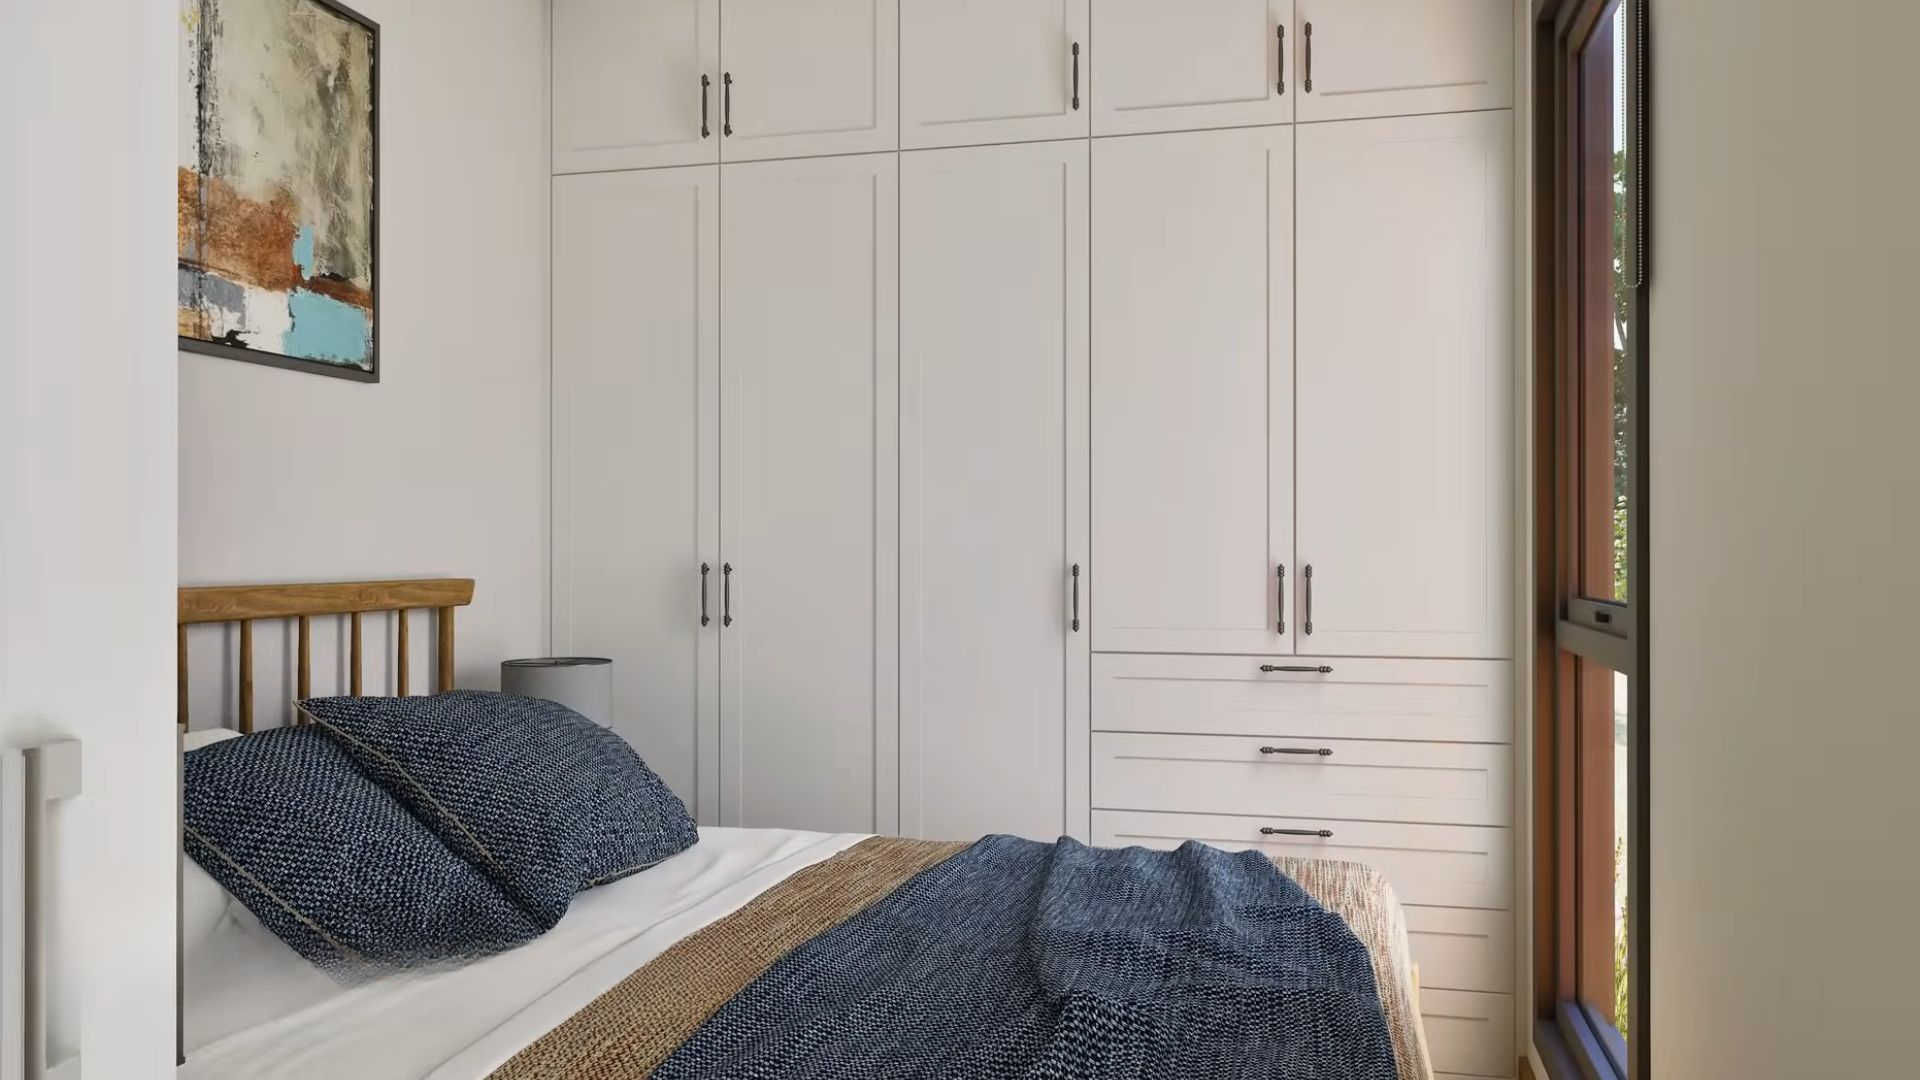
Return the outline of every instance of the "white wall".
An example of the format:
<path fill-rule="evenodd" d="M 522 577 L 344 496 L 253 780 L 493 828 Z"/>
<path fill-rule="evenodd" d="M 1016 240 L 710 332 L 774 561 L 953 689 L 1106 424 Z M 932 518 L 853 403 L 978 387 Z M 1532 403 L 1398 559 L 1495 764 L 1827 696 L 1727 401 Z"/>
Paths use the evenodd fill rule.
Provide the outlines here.
<path fill-rule="evenodd" d="M 15 746 L 74 736 L 84 741 L 84 794 L 59 815 L 59 938 L 53 960 L 56 1052 L 82 1051 L 87 1077 L 139 1078 L 171 1075 L 174 1056 L 173 620 L 176 366 L 171 339 L 173 215 L 173 12 L 154 0 L 4 0 L 0 5 L 0 294 L 0 740 Z"/>
<path fill-rule="evenodd" d="M 356 0 L 355 8 L 381 24 L 381 383 L 369 385 L 190 354 L 180 359 L 180 572 L 183 585 L 454 575 L 477 579 L 475 601 L 458 616 L 459 685 L 493 688 L 501 659 L 545 652 L 548 522 L 546 13 L 542 0 Z M 207 627 L 191 637 L 194 727 L 232 722 L 232 632 Z M 285 651 L 291 628 L 258 626 L 258 720 L 277 723 L 291 695 Z M 345 671 L 336 655 L 339 627 L 317 625 L 315 691 L 332 693 Z M 369 690 L 392 692 L 386 620 L 368 624 Z M 425 614 L 415 616 L 413 689 L 430 688 L 431 639 Z"/>
<path fill-rule="evenodd" d="M 1914 678 L 1920 635 L 1920 354 L 1913 313 L 1920 300 L 1920 139 L 1916 139 L 1920 5 L 1856 0 L 1809 5 L 1787 0 L 1686 0 L 1652 5 L 1655 254 L 1651 335 L 1652 971 L 1654 1074 L 1683 1080 L 1912 1077 L 1920 999 L 1920 697 Z"/>

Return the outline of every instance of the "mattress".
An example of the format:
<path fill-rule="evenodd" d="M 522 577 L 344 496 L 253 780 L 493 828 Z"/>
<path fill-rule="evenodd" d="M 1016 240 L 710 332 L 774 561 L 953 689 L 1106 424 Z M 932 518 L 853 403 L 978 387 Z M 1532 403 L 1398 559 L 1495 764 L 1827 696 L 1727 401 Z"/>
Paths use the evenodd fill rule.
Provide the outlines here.
<path fill-rule="evenodd" d="M 696 847 L 646 872 L 582 894 L 556 929 L 524 947 L 455 969 L 412 973 L 346 989 L 330 981 L 245 915 L 230 915 L 187 959 L 184 971 L 187 1061 L 178 1074 L 189 1080 L 313 1080 L 346 1076 L 375 1080 L 481 1080 L 685 937 L 735 913 L 776 884 L 859 843 L 865 835 L 762 829 L 703 828 Z M 1371 954 L 1405 1080 L 1423 1080 L 1429 1074 L 1417 1019 L 1403 916 L 1380 876 L 1358 865 L 1300 860 L 1282 864 L 1307 890 L 1348 921 Z"/>

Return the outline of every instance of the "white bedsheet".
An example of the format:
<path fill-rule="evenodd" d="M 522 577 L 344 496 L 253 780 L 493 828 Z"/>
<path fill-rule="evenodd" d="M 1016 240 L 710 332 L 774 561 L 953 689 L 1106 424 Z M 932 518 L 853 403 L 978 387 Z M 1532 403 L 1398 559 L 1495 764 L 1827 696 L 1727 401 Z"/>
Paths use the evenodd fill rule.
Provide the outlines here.
<path fill-rule="evenodd" d="M 864 836 L 761 829 L 704 828 L 695 847 L 645 872 L 581 895 L 558 927 L 525 947 L 454 970 L 396 977 L 345 990 L 319 973 L 255 922 L 228 917 L 186 964 L 187 1063 L 178 1074 L 186 1080 L 420 1080 L 481 1080 L 523 1048 L 679 940 L 736 910 L 777 882 L 858 842 Z"/>

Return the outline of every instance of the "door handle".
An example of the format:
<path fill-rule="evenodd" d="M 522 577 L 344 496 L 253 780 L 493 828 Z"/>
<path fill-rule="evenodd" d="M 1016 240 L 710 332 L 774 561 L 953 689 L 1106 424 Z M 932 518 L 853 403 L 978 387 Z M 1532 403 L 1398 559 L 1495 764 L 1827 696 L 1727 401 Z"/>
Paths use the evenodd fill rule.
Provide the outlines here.
<path fill-rule="evenodd" d="M 1072 598 L 1071 619 L 1071 630 L 1077 634 L 1081 629 L 1080 610 L 1080 588 L 1081 568 L 1079 564 L 1074 564 L 1071 569 L 1071 594 Z"/>
<path fill-rule="evenodd" d="M 1277 598 L 1276 609 L 1277 613 L 1276 626 L 1276 633 L 1282 635 L 1286 635 L 1286 596 L 1285 587 L 1286 569 L 1284 564 L 1279 564 L 1276 573 L 1277 584 L 1276 589 Z"/>
<path fill-rule="evenodd" d="M 731 577 L 732 569 L 730 563 L 725 563 L 722 568 L 723 580 L 723 614 L 722 623 L 723 627 L 731 626 L 732 621 L 730 612 L 731 606 Z"/>
<path fill-rule="evenodd" d="M 1304 566 L 1304 600 L 1305 606 L 1303 630 L 1306 635 L 1310 636 L 1314 633 L 1313 624 L 1313 587 L 1314 569 L 1311 563 Z"/>
<path fill-rule="evenodd" d="M 1333 668 L 1328 665 L 1282 665 L 1262 664 L 1259 669 L 1262 673 L 1277 673 L 1332 674 Z"/>
<path fill-rule="evenodd" d="M 1259 831 L 1262 836 L 1292 836 L 1315 837 L 1323 839 L 1331 839 L 1334 833 L 1327 829 L 1302 829 L 1263 827 Z"/>
<path fill-rule="evenodd" d="M 1278 95 L 1284 95 L 1286 90 L 1285 77 L 1285 29 L 1284 24 L 1276 27 L 1278 61 L 1277 62 L 1277 91 Z"/>
<path fill-rule="evenodd" d="M 701 90 L 701 125 L 700 129 L 702 140 L 710 137 L 709 115 L 710 77 L 703 73 L 700 78 Z"/>
<path fill-rule="evenodd" d="M 1072 92 L 1071 103 L 1073 111 L 1078 111 L 1080 107 L 1080 96 L 1079 92 L 1080 80 L 1080 44 L 1076 42 L 1071 45 L 1072 65 Z"/>
<path fill-rule="evenodd" d="M 710 564 L 703 562 L 700 567 L 701 588 L 700 613 L 700 625 L 705 628 L 710 622 L 708 607 L 708 586 L 711 569 Z"/>
<path fill-rule="evenodd" d="M 1304 76 L 1303 91 L 1309 94 L 1313 92 L 1313 23 L 1309 21 L 1304 24 L 1305 45 Z"/>
<path fill-rule="evenodd" d="M 731 137 L 733 133 L 731 122 L 731 90 L 733 82 L 730 72 L 724 72 L 723 77 L 723 125 L 722 132 L 724 137 Z"/>
<path fill-rule="evenodd" d="M 1262 746 L 1258 751 L 1264 755 L 1286 755 L 1330 757 L 1334 754 L 1331 748 L 1297 748 Z"/>

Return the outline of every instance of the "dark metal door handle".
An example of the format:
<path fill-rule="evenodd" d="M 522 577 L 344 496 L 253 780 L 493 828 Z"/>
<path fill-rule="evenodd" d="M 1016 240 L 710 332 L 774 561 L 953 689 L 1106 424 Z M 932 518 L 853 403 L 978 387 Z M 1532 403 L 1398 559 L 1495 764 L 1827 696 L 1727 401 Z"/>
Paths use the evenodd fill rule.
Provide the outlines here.
<path fill-rule="evenodd" d="M 1264 755 L 1286 755 L 1330 757 L 1334 754 L 1331 748 L 1297 748 L 1262 746 L 1258 751 Z"/>
<path fill-rule="evenodd" d="M 1262 673 L 1276 673 L 1331 674 L 1334 669 L 1328 665 L 1282 665 L 1262 664 L 1259 669 Z"/>
<path fill-rule="evenodd" d="M 1260 828 L 1260 834 L 1266 836 L 1292 836 L 1315 837 L 1323 839 L 1330 839 L 1333 835 L 1332 830 L 1322 829 L 1298 829 L 1267 827 Z"/>
<path fill-rule="evenodd" d="M 1304 24 L 1305 46 L 1304 72 L 1303 91 L 1309 94 L 1313 92 L 1313 24 L 1309 21 Z"/>
<path fill-rule="evenodd" d="M 723 614 L 722 623 L 723 627 L 730 626 L 732 622 L 730 611 L 731 605 L 731 593 L 730 589 L 732 568 L 729 562 L 722 566 L 723 582 Z"/>
<path fill-rule="evenodd" d="M 703 562 L 700 567 L 701 586 L 700 617 L 700 625 L 704 627 L 710 624 L 708 604 L 708 586 L 711 569 L 710 564 Z"/>
<path fill-rule="evenodd" d="M 1072 585 L 1072 599 L 1071 630 L 1076 633 L 1081 630 L 1080 609 L 1080 585 L 1081 569 L 1079 564 L 1074 564 L 1071 569 Z"/>
<path fill-rule="evenodd" d="M 1305 606 L 1303 630 L 1306 635 L 1310 636 L 1314 633 L 1313 622 L 1313 586 L 1314 568 L 1310 563 L 1304 567 L 1304 600 Z"/>
<path fill-rule="evenodd" d="M 734 134 L 731 124 L 731 90 L 733 82 L 730 72 L 725 72 L 723 76 L 723 136 L 730 137 Z"/>
<path fill-rule="evenodd" d="M 1286 635 L 1286 596 L 1285 585 L 1286 571 L 1285 564 L 1277 565 L 1276 577 L 1277 581 L 1277 609 L 1276 632 L 1281 635 Z"/>
<path fill-rule="evenodd" d="M 1071 103 L 1073 111 L 1078 111 L 1080 107 L 1079 87 L 1080 83 L 1080 44 L 1076 42 L 1071 46 L 1072 62 L 1072 94 Z"/>
<path fill-rule="evenodd" d="M 700 130 L 702 139 L 710 137 L 709 115 L 710 77 L 703 73 L 700 78 L 701 88 L 701 126 Z"/>
<path fill-rule="evenodd" d="M 1277 92 L 1280 96 L 1286 93 L 1285 73 L 1285 26 L 1280 24 L 1277 28 L 1278 59 L 1277 66 Z"/>

